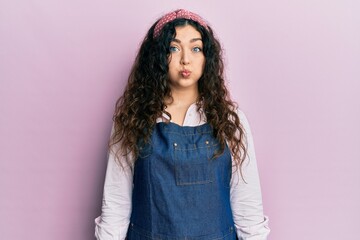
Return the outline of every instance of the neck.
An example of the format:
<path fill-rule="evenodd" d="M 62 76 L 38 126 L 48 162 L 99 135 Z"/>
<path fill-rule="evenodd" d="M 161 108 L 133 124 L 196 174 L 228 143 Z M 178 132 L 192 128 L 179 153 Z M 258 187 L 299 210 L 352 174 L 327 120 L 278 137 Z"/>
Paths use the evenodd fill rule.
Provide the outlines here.
<path fill-rule="evenodd" d="M 195 88 L 189 89 L 171 89 L 171 95 L 173 99 L 172 103 L 170 98 L 165 100 L 166 105 L 171 106 L 169 105 L 180 106 L 188 106 L 192 104 L 198 100 L 199 95 L 197 85 Z"/>

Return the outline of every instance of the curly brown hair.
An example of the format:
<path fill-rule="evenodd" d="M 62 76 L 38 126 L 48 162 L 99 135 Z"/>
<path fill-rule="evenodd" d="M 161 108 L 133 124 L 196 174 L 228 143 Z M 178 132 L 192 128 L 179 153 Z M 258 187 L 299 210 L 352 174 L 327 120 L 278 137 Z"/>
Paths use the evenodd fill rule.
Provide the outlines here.
<path fill-rule="evenodd" d="M 231 100 L 224 79 L 224 66 L 221 45 L 215 37 L 211 27 L 205 28 L 196 22 L 188 19 L 177 19 L 166 24 L 157 38 L 153 37 L 155 22 L 147 33 L 141 45 L 130 73 L 127 85 L 122 96 L 117 100 L 113 117 L 114 127 L 109 143 L 109 147 L 115 154 L 117 160 L 123 167 L 125 162 L 131 166 L 137 158 L 139 151 L 139 141 L 148 142 L 157 119 L 164 113 L 171 118 L 171 114 L 166 111 L 164 99 L 168 98 L 172 99 L 168 78 L 168 58 L 170 53 L 169 46 L 176 33 L 175 27 L 190 24 L 201 34 L 203 43 L 203 52 L 206 60 L 203 74 L 198 82 L 199 97 L 197 103 L 198 110 L 202 109 L 208 122 L 213 128 L 214 135 L 220 143 L 220 150 L 213 157 L 221 156 L 228 142 L 236 168 L 241 167 L 247 153 L 247 144 L 244 134 L 244 130 L 236 110 L 236 103 Z M 131 154 L 132 158 L 120 158 L 120 156 L 127 156 Z M 116 144 L 120 147 L 112 149 Z"/>

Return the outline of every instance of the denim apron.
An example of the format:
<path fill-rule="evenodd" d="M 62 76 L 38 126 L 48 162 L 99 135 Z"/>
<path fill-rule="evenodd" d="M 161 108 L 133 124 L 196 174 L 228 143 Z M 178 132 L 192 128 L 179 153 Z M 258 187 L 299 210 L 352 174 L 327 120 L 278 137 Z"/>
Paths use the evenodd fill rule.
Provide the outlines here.
<path fill-rule="evenodd" d="M 139 145 L 139 156 L 134 167 L 132 206 L 132 211 L 127 236 L 128 240 L 236 240 L 236 236 L 230 202 L 231 156 L 227 145 L 223 154 L 216 158 L 212 158 L 214 153 L 219 147 L 219 142 L 214 138 L 212 128 L 208 123 L 194 127 L 178 125 L 174 123 L 161 122 L 156 124 L 153 130 L 150 143 Z"/>

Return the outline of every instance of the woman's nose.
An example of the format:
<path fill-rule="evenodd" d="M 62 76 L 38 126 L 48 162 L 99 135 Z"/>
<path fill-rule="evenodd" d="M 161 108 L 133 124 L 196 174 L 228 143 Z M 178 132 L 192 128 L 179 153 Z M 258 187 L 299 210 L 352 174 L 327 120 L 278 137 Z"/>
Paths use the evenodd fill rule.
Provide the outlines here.
<path fill-rule="evenodd" d="M 186 51 L 182 51 L 181 62 L 181 64 L 185 65 L 190 63 L 190 57 L 188 52 Z"/>

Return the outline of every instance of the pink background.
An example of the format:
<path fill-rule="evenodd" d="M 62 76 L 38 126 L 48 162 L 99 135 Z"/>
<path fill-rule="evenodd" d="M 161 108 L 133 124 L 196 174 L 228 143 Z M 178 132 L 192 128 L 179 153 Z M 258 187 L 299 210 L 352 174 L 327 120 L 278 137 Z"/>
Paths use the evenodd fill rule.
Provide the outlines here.
<path fill-rule="evenodd" d="M 0 239 L 73 240 L 93 239 L 94 229 L 93 219 L 100 214 L 102 193 L 106 164 L 106 144 L 109 137 L 115 101 L 121 93 L 138 46 L 150 25 L 165 12 L 181 7 L 197 12 L 210 22 L 222 42 L 225 52 L 229 85 L 233 98 L 238 102 L 250 121 L 255 143 L 262 186 L 265 213 L 270 217 L 271 240 L 318 240 L 359 239 L 358 232 L 360 208 L 360 98 L 360 2 L 356 0 L 250 1 L 122 1 L 0 0 L 0 230 Z"/>

